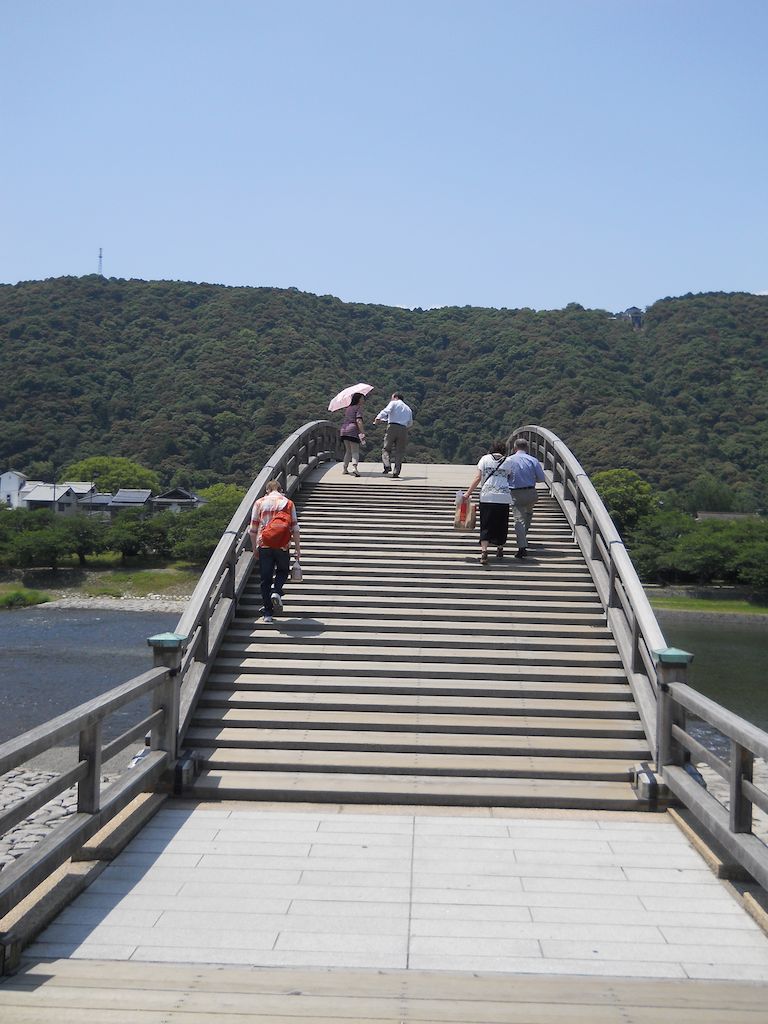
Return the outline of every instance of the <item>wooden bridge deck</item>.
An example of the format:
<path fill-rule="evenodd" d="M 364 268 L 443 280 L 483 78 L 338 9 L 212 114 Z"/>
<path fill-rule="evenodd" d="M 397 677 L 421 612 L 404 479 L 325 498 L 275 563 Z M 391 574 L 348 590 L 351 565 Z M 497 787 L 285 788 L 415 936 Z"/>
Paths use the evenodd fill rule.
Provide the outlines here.
<path fill-rule="evenodd" d="M 336 1024 L 349 1021 L 367 1024 L 620 1024 L 765 1024 L 766 989 L 762 986 L 739 983 L 579 978 L 516 978 L 451 972 L 270 969 L 240 969 L 213 967 L 60 960 L 26 965 L 19 974 L 0 983 L 0 1021 L 4 1024 L 209 1024 L 213 1020 L 226 1024 Z"/>

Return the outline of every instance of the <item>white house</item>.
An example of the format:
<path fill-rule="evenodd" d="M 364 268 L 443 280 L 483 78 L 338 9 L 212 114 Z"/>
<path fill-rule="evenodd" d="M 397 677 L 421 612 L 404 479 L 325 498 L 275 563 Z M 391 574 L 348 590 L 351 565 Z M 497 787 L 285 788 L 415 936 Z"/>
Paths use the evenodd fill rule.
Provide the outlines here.
<path fill-rule="evenodd" d="M 14 508 L 24 507 L 21 492 L 25 485 L 29 482 L 24 474 L 13 470 L 9 470 L 0 475 L 0 505 L 7 507 Z"/>
<path fill-rule="evenodd" d="M 30 480 L 22 473 L 11 469 L 0 475 L 0 507 L 35 509 L 45 508 L 63 513 L 73 511 L 78 501 L 87 498 L 95 489 L 93 482 L 79 481 L 65 481 L 54 484 L 38 480 Z"/>
<path fill-rule="evenodd" d="M 74 513 L 77 509 L 77 496 L 71 487 L 66 484 L 52 484 L 35 482 L 31 488 L 28 484 L 23 490 L 24 507 L 30 510 L 45 509 L 61 513 Z"/>

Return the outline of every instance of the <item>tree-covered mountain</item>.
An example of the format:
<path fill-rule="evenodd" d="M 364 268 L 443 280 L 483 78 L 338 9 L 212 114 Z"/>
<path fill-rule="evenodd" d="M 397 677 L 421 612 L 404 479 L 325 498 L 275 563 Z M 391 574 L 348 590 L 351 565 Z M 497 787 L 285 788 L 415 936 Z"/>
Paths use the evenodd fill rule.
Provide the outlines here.
<path fill-rule="evenodd" d="M 60 467 L 89 455 L 127 456 L 159 472 L 165 483 L 248 482 L 277 443 L 303 422 L 325 416 L 328 400 L 338 389 L 362 379 L 377 386 L 367 409 L 372 416 L 398 387 L 417 414 L 410 452 L 412 460 L 473 462 L 489 440 L 527 422 L 542 423 L 563 437 L 589 472 L 618 467 L 634 469 L 661 490 L 684 490 L 705 473 L 729 484 L 741 509 L 768 506 L 768 297 L 742 293 L 713 293 L 663 299 L 648 309 L 641 331 L 603 311 L 572 305 L 557 311 L 465 307 L 417 310 L 344 302 L 291 289 L 228 287 L 178 282 L 105 279 L 96 275 L 0 286 L 0 465 L 38 475 L 50 462 Z"/>

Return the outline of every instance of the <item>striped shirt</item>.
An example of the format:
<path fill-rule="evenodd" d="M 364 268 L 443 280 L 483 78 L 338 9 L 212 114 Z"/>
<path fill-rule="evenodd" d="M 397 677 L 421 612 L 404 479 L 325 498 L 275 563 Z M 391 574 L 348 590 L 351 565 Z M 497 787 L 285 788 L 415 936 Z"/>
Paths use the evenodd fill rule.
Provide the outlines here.
<path fill-rule="evenodd" d="M 288 506 L 290 510 L 292 526 L 296 526 L 298 522 L 295 506 L 292 501 L 279 492 L 272 492 L 257 500 L 254 504 L 251 512 L 250 529 L 256 531 L 256 536 L 253 548 L 261 547 L 261 538 L 263 529 L 274 517 L 276 513 Z"/>

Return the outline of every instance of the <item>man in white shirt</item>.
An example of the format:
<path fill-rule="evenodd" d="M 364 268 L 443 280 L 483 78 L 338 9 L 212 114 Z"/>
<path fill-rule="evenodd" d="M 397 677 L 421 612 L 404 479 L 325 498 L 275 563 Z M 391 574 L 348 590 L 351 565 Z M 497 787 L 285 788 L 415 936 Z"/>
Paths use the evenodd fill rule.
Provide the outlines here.
<path fill-rule="evenodd" d="M 382 451 L 383 473 L 388 475 L 392 469 L 392 478 L 399 477 L 407 443 L 408 429 L 413 424 L 413 416 L 411 408 L 403 402 L 401 393 L 393 393 L 390 402 L 375 418 L 375 422 L 387 422 Z"/>

